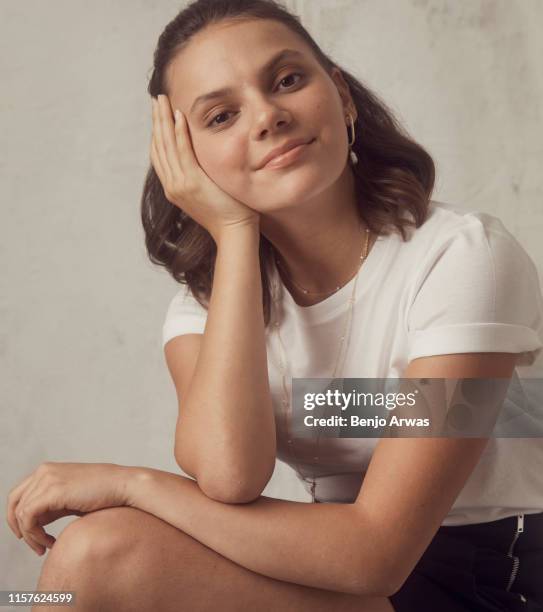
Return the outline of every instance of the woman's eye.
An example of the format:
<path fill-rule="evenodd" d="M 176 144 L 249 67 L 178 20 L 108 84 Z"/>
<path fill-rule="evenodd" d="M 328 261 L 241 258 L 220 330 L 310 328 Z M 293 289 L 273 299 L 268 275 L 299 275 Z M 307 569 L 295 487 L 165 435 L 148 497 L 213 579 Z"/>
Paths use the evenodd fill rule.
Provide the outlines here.
<path fill-rule="evenodd" d="M 215 125 L 220 125 L 225 122 L 223 122 L 215 123 L 216 119 L 225 115 L 229 114 L 228 111 L 223 111 L 215 116 L 208 124 L 207 127 L 211 127 Z"/>
<path fill-rule="evenodd" d="M 230 114 L 230 111 L 224 111 L 214 116 L 211 120 L 207 125 L 207 127 L 211 127 L 223 125 L 227 121 L 221 122 L 216 122 L 216 120 L 224 115 Z M 290 73 L 279 81 L 280 84 L 292 77 L 295 76 L 302 78 L 303 75 L 299 73 Z M 292 85 L 285 87 L 289 88 L 293 86 Z"/>
<path fill-rule="evenodd" d="M 301 77 L 302 75 L 298 73 L 291 73 L 281 79 L 280 83 L 290 78 L 290 77 L 297 76 Z"/>

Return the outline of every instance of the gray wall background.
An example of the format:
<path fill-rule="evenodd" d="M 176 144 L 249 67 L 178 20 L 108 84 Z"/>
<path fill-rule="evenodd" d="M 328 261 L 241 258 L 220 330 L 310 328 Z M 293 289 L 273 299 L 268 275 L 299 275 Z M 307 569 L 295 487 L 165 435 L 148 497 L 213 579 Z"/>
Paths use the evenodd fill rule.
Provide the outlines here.
<path fill-rule="evenodd" d="M 139 198 L 148 161 L 152 113 L 146 87 L 156 41 L 164 26 L 185 3 L 171 0 L 125 0 L 88 2 L 81 0 L 2 0 L 0 7 L 1 132 L 0 165 L 2 187 L 1 296 L 1 335 L 0 494 L 5 503 L 8 492 L 43 461 L 109 462 L 179 471 L 173 458 L 173 437 L 177 411 L 175 391 L 169 378 L 160 343 L 161 328 L 169 300 L 179 288 L 169 276 L 147 260 L 139 218 Z M 286 2 L 335 61 L 363 80 L 389 103 L 411 133 L 436 159 L 438 178 L 434 198 L 496 214 L 543 270 L 542 143 L 543 76 L 538 58 L 543 57 L 543 2 L 539 0 L 291 0 Z M 34 589 L 43 560 L 12 534 L 4 520 L 0 532 L 0 589 Z M 308 498 L 289 468 L 279 463 L 265 495 L 304 501 Z M 74 517 L 65 517 L 46 528 L 56 537 Z"/>

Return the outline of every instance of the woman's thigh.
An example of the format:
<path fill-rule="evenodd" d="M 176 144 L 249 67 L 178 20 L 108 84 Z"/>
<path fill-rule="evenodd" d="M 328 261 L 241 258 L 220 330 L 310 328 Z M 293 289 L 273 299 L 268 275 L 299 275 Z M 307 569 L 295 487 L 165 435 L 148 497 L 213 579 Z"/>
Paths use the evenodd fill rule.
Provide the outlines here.
<path fill-rule="evenodd" d="M 103 597 L 99 608 L 119 611 L 156 610 L 163 612 L 202 611 L 220 610 L 226 612 L 242 610 L 274 611 L 283 612 L 295 611 L 394 612 L 389 599 L 351 595 L 308 587 L 269 578 L 242 567 L 212 550 L 178 529 L 150 514 L 134 508 L 119 507 L 103 509 L 78 518 L 68 525 L 47 555 L 38 587 L 40 590 L 61 588 L 87 594 L 92 585 L 93 597 Z M 58 579 L 60 570 L 63 574 L 62 584 L 54 584 Z"/>

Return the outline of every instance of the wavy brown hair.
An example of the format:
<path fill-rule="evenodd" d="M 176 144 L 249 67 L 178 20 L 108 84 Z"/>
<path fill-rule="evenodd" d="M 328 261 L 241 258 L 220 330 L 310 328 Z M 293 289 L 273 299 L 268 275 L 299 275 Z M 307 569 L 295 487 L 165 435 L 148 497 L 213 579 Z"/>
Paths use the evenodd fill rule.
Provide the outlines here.
<path fill-rule="evenodd" d="M 353 148 L 360 162 L 353 167 L 356 198 L 360 216 L 373 233 L 387 235 L 396 230 L 406 242 L 406 227 L 418 227 L 424 223 L 435 181 L 435 167 L 431 156 L 407 134 L 386 104 L 350 73 L 341 69 L 360 119 L 355 124 L 356 139 Z M 178 283 L 188 284 L 192 293 L 201 305 L 207 309 L 211 293 L 216 255 L 216 245 L 209 232 L 178 207 L 168 201 L 159 178 L 151 164 L 145 179 L 141 201 L 141 214 L 148 256 L 153 263 L 164 266 Z M 337 65 L 323 52 L 301 24 L 300 20 L 276 0 L 196 0 L 180 12 L 168 23 L 159 38 L 154 54 L 154 64 L 147 91 L 151 96 L 168 95 L 165 75 L 167 67 L 180 51 L 188 45 L 194 35 L 208 26 L 222 22 L 238 22 L 257 19 L 275 20 L 287 26 L 310 46 L 317 60 L 328 73 Z M 271 307 L 270 276 L 274 253 L 274 246 L 261 234 L 259 254 L 263 293 L 262 297 L 265 325 L 269 324 Z"/>

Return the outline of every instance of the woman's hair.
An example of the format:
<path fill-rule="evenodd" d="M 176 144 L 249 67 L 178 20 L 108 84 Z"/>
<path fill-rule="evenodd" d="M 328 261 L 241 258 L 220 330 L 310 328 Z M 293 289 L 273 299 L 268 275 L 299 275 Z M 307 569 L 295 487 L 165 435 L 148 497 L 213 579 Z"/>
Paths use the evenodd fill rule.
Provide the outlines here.
<path fill-rule="evenodd" d="M 396 230 L 406 240 L 405 230 L 407 226 L 418 227 L 424 223 L 435 181 L 435 168 L 432 158 L 420 145 L 413 141 L 399 124 L 391 111 L 378 97 L 347 71 L 341 69 L 348 86 L 359 117 L 355 125 L 356 140 L 353 148 L 360 162 L 352 168 L 354 176 L 356 198 L 360 216 L 371 230 L 378 235 L 388 235 Z M 178 282 L 188 284 L 194 297 L 207 309 L 211 292 L 216 255 L 216 245 L 209 232 L 178 207 L 167 201 L 159 178 L 151 164 L 146 176 L 141 201 L 141 216 L 149 258 L 153 263 L 164 266 Z M 167 95 L 166 70 L 178 53 L 188 45 L 194 35 L 208 26 L 222 22 L 241 22 L 257 19 L 274 20 L 283 24 L 298 35 L 310 46 L 317 60 L 329 74 L 336 65 L 319 47 L 297 18 L 276 0 L 196 0 L 180 12 L 165 28 L 160 36 L 154 54 L 154 64 L 148 87 L 150 96 Z M 261 233 L 259 254 L 263 294 L 262 299 L 265 324 L 269 325 L 271 310 L 270 275 L 274 254 L 274 246 Z M 409 212 L 413 220 L 405 217 Z"/>

